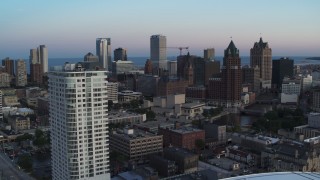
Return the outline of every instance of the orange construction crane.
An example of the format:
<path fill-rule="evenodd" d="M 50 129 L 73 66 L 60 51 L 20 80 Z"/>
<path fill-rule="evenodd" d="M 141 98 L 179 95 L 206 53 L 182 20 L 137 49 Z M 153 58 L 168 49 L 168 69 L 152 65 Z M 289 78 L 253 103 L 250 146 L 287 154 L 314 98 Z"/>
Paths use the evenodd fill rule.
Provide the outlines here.
<path fill-rule="evenodd" d="M 188 51 L 189 47 L 166 47 L 169 48 L 173 48 L 181 50 L 180 51 L 180 57 L 182 54 L 182 50 L 185 49 Z"/>

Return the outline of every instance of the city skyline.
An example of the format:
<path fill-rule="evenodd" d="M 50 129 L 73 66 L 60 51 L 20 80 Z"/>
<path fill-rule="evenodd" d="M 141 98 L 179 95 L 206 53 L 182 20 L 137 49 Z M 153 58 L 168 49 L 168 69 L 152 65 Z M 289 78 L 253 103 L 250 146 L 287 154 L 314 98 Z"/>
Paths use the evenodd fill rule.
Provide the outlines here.
<path fill-rule="evenodd" d="M 27 2 L 21 1 L 12 1 L 2 2 L 0 14 L 0 21 L 3 25 L 0 34 L 0 58 L 10 57 L 15 59 L 28 57 L 30 48 L 44 43 L 48 48 L 49 58 L 70 57 L 81 57 L 89 52 L 95 53 L 95 39 L 101 37 L 108 37 L 112 39 L 112 50 L 122 47 L 128 50 L 128 57 L 149 56 L 149 36 L 156 34 L 161 34 L 167 37 L 167 46 L 189 46 L 190 54 L 202 55 L 203 49 L 215 47 L 217 56 L 221 56 L 226 45 L 230 40 L 231 36 L 244 56 L 248 56 L 251 48 L 258 38 L 262 37 L 272 46 L 274 56 L 319 56 L 318 50 L 320 35 L 320 23 L 315 23 L 320 14 L 317 10 L 320 2 L 311 0 L 307 1 L 270 1 L 261 3 L 254 1 L 231 1 L 226 2 L 212 1 L 144 1 L 134 2 L 123 0 L 114 2 L 88 1 L 58 1 L 42 3 L 36 0 Z M 167 56 L 175 56 L 179 54 L 178 50 L 170 49 Z"/>

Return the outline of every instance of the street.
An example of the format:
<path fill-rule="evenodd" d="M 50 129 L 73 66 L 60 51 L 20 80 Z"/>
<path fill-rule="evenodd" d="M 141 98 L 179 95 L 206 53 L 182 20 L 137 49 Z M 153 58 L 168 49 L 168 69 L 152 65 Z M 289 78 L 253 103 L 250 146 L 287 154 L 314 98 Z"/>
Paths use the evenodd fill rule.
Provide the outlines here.
<path fill-rule="evenodd" d="M 31 180 L 35 179 L 29 176 L 29 175 L 24 172 L 19 170 L 15 167 L 10 159 L 7 155 L 2 152 L 0 152 L 0 179 L 2 179 L 7 180 L 5 179 L 12 180 Z"/>

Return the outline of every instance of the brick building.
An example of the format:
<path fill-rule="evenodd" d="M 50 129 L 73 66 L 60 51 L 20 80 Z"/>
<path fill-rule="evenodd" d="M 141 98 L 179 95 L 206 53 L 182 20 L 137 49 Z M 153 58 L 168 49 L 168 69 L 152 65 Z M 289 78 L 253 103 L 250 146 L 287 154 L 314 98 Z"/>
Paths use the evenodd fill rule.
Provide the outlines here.
<path fill-rule="evenodd" d="M 176 124 L 175 128 L 171 129 L 167 128 L 159 128 L 158 133 L 163 136 L 163 142 L 165 147 L 173 146 L 176 147 L 185 148 L 191 150 L 197 149 L 196 144 L 196 140 L 201 139 L 199 140 L 203 140 L 204 143 L 205 141 L 205 131 L 203 130 L 193 128 L 189 127 L 179 127 L 177 123 Z"/>
<path fill-rule="evenodd" d="M 219 105 L 227 107 L 239 107 L 241 104 L 241 82 L 242 84 L 241 77 L 241 60 L 239 55 L 239 51 L 234 44 L 232 40 L 227 48 L 224 52 L 223 66 L 222 67 L 221 77 L 218 77 L 209 79 L 208 94 L 209 98 L 213 104 Z"/>

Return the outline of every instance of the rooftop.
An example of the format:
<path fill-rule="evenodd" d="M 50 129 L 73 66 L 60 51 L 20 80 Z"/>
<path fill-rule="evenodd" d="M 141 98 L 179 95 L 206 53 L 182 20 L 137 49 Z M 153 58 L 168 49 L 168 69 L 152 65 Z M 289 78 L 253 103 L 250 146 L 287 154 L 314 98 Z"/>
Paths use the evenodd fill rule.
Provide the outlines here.
<path fill-rule="evenodd" d="M 285 179 L 296 180 L 313 180 L 320 179 L 320 175 L 319 173 L 303 172 L 270 172 L 272 173 L 267 173 L 253 174 L 241 176 L 234 177 L 228 178 L 223 179 L 226 180 L 271 180 L 269 179 L 276 180 L 281 180 Z"/>
<path fill-rule="evenodd" d="M 189 109 L 201 106 L 205 106 L 205 103 L 199 103 L 195 102 L 193 103 L 186 103 L 182 104 L 182 107 L 185 108 L 189 108 Z"/>
<path fill-rule="evenodd" d="M 130 140 L 146 138 L 157 136 L 161 136 L 159 135 L 157 135 L 150 133 L 149 132 L 137 129 L 128 129 L 129 133 L 125 133 L 126 129 L 118 129 L 115 133 L 115 130 L 112 134 L 112 136 L 116 136 L 123 139 Z"/>
<path fill-rule="evenodd" d="M 170 129 L 171 131 L 182 134 L 186 134 L 194 132 L 196 132 L 205 131 L 201 129 L 198 129 L 190 127 L 183 126 L 177 129 Z"/>

